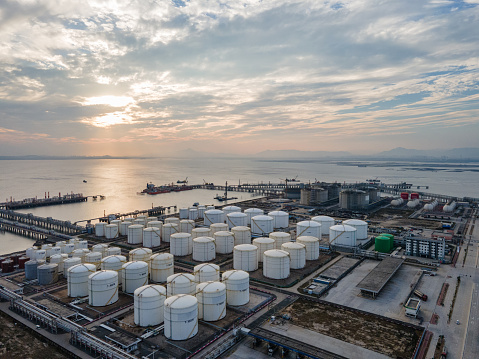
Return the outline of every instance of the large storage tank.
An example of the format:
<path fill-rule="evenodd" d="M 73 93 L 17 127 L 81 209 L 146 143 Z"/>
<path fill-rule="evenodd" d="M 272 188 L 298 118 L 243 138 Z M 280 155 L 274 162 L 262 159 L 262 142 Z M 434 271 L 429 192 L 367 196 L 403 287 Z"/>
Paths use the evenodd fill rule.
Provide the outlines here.
<path fill-rule="evenodd" d="M 146 220 L 147 226 L 150 222 L 157 221 L 158 221 L 158 217 L 154 216 L 150 216 L 152 217 L 147 217 Z"/>
<path fill-rule="evenodd" d="M 329 228 L 335 224 L 335 219 L 331 217 L 322 215 L 320 216 L 316 216 L 310 219 L 313 221 L 317 222 L 321 224 L 321 235 L 324 235 L 329 236 Z"/>
<path fill-rule="evenodd" d="M 143 230 L 144 226 L 140 224 L 133 224 L 128 227 L 128 235 L 127 240 L 128 244 L 141 244 L 143 241 Z"/>
<path fill-rule="evenodd" d="M 391 205 L 394 206 L 399 206 L 403 204 L 404 202 L 405 201 L 401 198 L 396 198 L 391 201 Z"/>
<path fill-rule="evenodd" d="M 283 244 L 282 245 L 282 249 L 290 254 L 290 269 L 300 269 L 305 267 L 306 263 L 306 247 L 304 244 L 293 242 L 288 242 Z"/>
<path fill-rule="evenodd" d="M 231 228 L 231 232 L 233 233 L 234 239 L 234 244 L 235 246 L 241 244 L 251 244 L 251 230 L 249 227 L 245 226 L 237 226 L 239 227 L 235 227 Z"/>
<path fill-rule="evenodd" d="M 75 249 L 88 249 L 88 241 L 86 240 L 82 240 L 75 242 Z"/>
<path fill-rule="evenodd" d="M 253 245 L 254 245 L 259 248 L 258 249 L 258 261 L 261 262 L 263 261 L 263 255 L 265 251 L 271 250 L 275 248 L 275 244 L 274 239 L 267 237 L 258 237 L 260 238 L 255 238 L 253 241 Z"/>
<path fill-rule="evenodd" d="M 239 306 L 247 304 L 249 301 L 249 275 L 247 272 L 240 270 L 231 270 L 223 273 L 222 276 L 222 282 L 225 284 L 227 293 L 227 304 L 233 306 Z"/>
<path fill-rule="evenodd" d="M 216 249 L 216 253 L 221 254 L 228 254 L 233 252 L 234 242 L 234 237 L 232 232 L 222 231 L 218 231 L 213 234 L 213 236 L 215 240 Z"/>
<path fill-rule="evenodd" d="M 134 223 L 131 222 L 122 222 L 119 226 L 120 235 L 123 236 L 127 236 L 128 232 L 128 227 Z"/>
<path fill-rule="evenodd" d="M 142 261 L 148 263 L 152 254 L 152 250 L 148 248 L 138 248 L 131 250 L 129 253 L 129 261 Z"/>
<path fill-rule="evenodd" d="M 361 220 L 355 219 L 350 219 L 342 222 L 343 224 L 354 227 L 357 230 L 356 235 L 356 239 L 360 240 L 367 239 L 368 237 L 368 226 L 367 222 Z"/>
<path fill-rule="evenodd" d="M 231 213 L 239 213 L 241 212 L 241 208 L 237 206 L 231 205 L 230 206 L 226 206 L 222 208 L 222 212 L 223 211 L 225 215 L 227 215 Z"/>
<path fill-rule="evenodd" d="M 273 239 L 275 241 L 274 244 L 274 249 L 281 249 L 281 245 L 284 243 L 289 242 L 291 242 L 291 235 L 290 233 L 282 232 L 273 232 L 269 234 L 269 238 Z"/>
<path fill-rule="evenodd" d="M 106 255 L 108 247 L 108 245 L 106 244 L 95 244 L 97 245 L 93 245 L 91 251 L 94 252 L 100 253 L 102 257 Z"/>
<path fill-rule="evenodd" d="M 356 228 L 345 224 L 340 224 L 342 225 L 337 225 L 330 227 L 330 232 L 329 241 L 331 245 L 355 246 L 356 246 L 356 232 L 357 232 Z"/>
<path fill-rule="evenodd" d="M 118 287 L 119 281 L 117 272 L 108 270 L 102 270 L 92 274 L 88 278 L 88 287 L 89 305 L 96 307 L 101 306 L 106 306 L 114 303 L 118 301 Z"/>
<path fill-rule="evenodd" d="M 288 252 L 281 250 L 272 249 L 274 250 L 269 250 L 264 253 L 263 274 L 265 277 L 273 279 L 285 279 L 289 277 L 290 273 L 290 257 Z"/>
<path fill-rule="evenodd" d="M 200 227 L 198 228 L 194 228 L 191 233 L 192 233 L 192 239 L 199 237 L 211 237 L 211 229 L 206 227 Z"/>
<path fill-rule="evenodd" d="M 81 248 L 83 249 L 75 249 L 72 253 L 72 257 L 80 258 L 81 262 L 83 262 L 85 261 L 85 257 L 87 253 L 89 253 L 91 252 L 87 249 Z"/>
<path fill-rule="evenodd" d="M 267 235 L 272 232 L 273 232 L 273 224 L 274 220 L 272 217 L 264 215 L 257 215 L 259 216 L 252 217 L 251 220 L 251 229 L 253 234 L 260 235 Z"/>
<path fill-rule="evenodd" d="M 272 217 L 274 219 L 273 224 L 274 229 L 278 228 L 285 228 L 289 227 L 289 213 L 282 211 L 272 211 L 268 213 L 268 216 Z"/>
<path fill-rule="evenodd" d="M 35 259 L 38 260 L 46 260 L 47 254 L 47 253 L 45 249 L 40 249 L 35 252 Z"/>
<path fill-rule="evenodd" d="M 104 254 L 104 258 L 106 256 L 117 255 L 121 255 L 121 248 L 117 247 L 107 247 Z"/>
<path fill-rule="evenodd" d="M 176 224 L 179 228 L 180 220 L 180 219 L 176 217 L 169 217 L 164 220 L 165 225 L 166 224 Z"/>
<path fill-rule="evenodd" d="M 35 259 L 35 253 L 38 248 L 39 247 L 34 246 L 29 248 L 26 251 L 26 256 L 30 258 L 31 259 Z"/>
<path fill-rule="evenodd" d="M 387 233 L 383 233 L 379 235 L 382 237 L 385 237 L 389 239 L 390 247 L 391 250 L 394 249 L 394 235 L 392 234 Z"/>
<path fill-rule="evenodd" d="M 204 212 L 206 211 L 206 207 L 202 205 L 201 205 L 197 207 L 198 213 L 198 217 L 199 219 L 203 219 L 204 217 Z"/>
<path fill-rule="evenodd" d="M 247 224 L 250 225 L 251 225 L 251 219 L 256 216 L 263 215 L 264 213 L 265 212 L 261 209 L 257 208 L 249 208 L 245 210 L 244 213 L 247 214 Z"/>
<path fill-rule="evenodd" d="M 136 325 L 144 327 L 149 326 L 155 326 L 164 322 L 164 302 L 166 298 L 166 290 L 164 286 L 158 285 L 147 285 L 136 289 L 134 293 L 134 322 Z"/>
<path fill-rule="evenodd" d="M 116 224 L 109 224 L 105 226 L 105 235 L 106 239 L 111 239 L 119 237 L 120 233 L 119 230 L 119 226 Z"/>
<path fill-rule="evenodd" d="M 188 219 L 193 221 L 197 219 L 198 217 L 198 209 L 196 208 L 189 208 L 188 211 Z"/>
<path fill-rule="evenodd" d="M 375 238 L 375 251 L 377 251 L 383 253 L 389 253 L 390 251 L 390 242 L 389 238 L 381 236 L 379 236 Z"/>
<path fill-rule="evenodd" d="M 65 245 L 62 249 L 62 253 L 64 254 L 68 254 L 72 253 L 75 248 L 74 249 L 75 245 L 73 243 L 69 243 Z"/>
<path fill-rule="evenodd" d="M 102 222 L 100 222 L 95 224 L 95 235 L 98 237 L 104 237 L 105 235 L 105 231 L 106 223 Z"/>
<path fill-rule="evenodd" d="M 169 243 L 170 241 L 170 236 L 175 233 L 178 233 L 179 231 L 179 223 L 165 223 L 162 228 L 162 238 L 163 242 Z"/>
<path fill-rule="evenodd" d="M 240 226 L 247 226 L 247 214 L 239 212 L 234 212 L 226 215 L 226 221 L 229 229 Z"/>
<path fill-rule="evenodd" d="M 174 274 L 174 256 L 169 253 L 159 253 L 151 256 L 150 261 L 150 278 L 152 282 L 162 283 L 166 282 L 168 277 Z"/>
<path fill-rule="evenodd" d="M 193 239 L 193 253 L 192 257 L 194 261 L 206 262 L 215 259 L 216 255 L 215 247 L 214 238 L 208 237 L 199 237 Z"/>
<path fill-rule="evenodd" d="M 61 252 L 61 247 L 55 247 L 57 246 L 53 247 L 48 250 L 47 251 L 48 257 L 50 257 L 54 255 L 61 254 L 62 250 Z"/>
<path fill-rule="evenodd" d="M 198 301 L 198 318 L 208 322 L 220 320 L 226 316 L 226 302 L 227 296 L 225 284 L 217 281 L 209 281 L 207 282 L 201 283 L 196 286 L 196 297 Z"/>
<path fill-rule="evenodd" d="M 224 223 L 224 212 L 220 210 L 215 209 L 211 209 L 204 212 L 204 225 L 208 225 L 208 226 L 214 223 Z"/>
<path fill-rule="evenodd" d="M 138 288 L 147 284 L 148 284 L 148 264 L 142 261 L 126 262 L 122 267 L 122 288 L 124 292 L 129 293 L 133 293 Z"/>
<path fill-rule="evenodd" d="M 180 228 L 179 228 L 181 233 L 189 233 L 191 234 L 193 229 L 195 228 L 195 221 L 190 219 L 180 220 Z"/>
<path fill-rule="evenodd" d="M 39 264 L 37 260 L 30 260 L 25 263 L 25 279 L 28 280 L 32 280 L 37 279 L 37 269 Z"/>
<path fill-rule="evenodd" d="M 58 266 L 58 272 L 59 274 L 63 274 L 63 267 L 64 255 L 60 254 L 55 254 L 50 257 L 50 263 L 59 265 Z"/>
<path fill-rule="evenodd" d="M 85 255 L 85 263 L 94 264 L 98 269 L 100 266 L 100 265 L 102 258 L 102 254 L 98 252 L 90 252 Z"/>
<path fill-rule="evenodd" d="M 258 251 L 258 246 L 251 244 L 241 244 L 234 247 L 233 254 L 233 268 L 236 270 L 250 271 L 254 271 L 258 269 L 259 256 Z"/>
<path fill-rule="evenodd" d="M 416 199 L 412 200 L 412 198 L 409 202 L 408 200 L 407 207 L 412 208 L 413 208 L 417 207 L 420 203 L 419 199 Z"/>
<path fill-rule="evenodd" d="M 228 225 L 224 223 L 214 223 L 210 225 L 210 232 L 213 237 L 214 233 L 222 231 L 227 231 L 228 229 Z"/>
<path fill-rule="evenodd" d="M 192 254 L 193 248 L 193 244 L 192 235 L 188 233 L 175 233 L 170 236 L 170 253 L 176 256 L 184 256 Z"/>
<path fill-rule="evenodd" d="M 125 256 L 119 255 L 113 255 L 105 257 L 101 261 L 101 262 L 100 266 L 102 270 L 111 270 L 116 271 L 119 275 L 119 282 L 121 282 L 122 278 L 121 276 L 122 272 L 122 268 L 123 266 L 127 261 Z"/>
<path fill-rule="evenodd" d="M 152 221 L 147 223 L 147 227 L 154 227 L 159 228 L 160 233 L 161 233 L 162 225 L 163 227 L 163 222 L 158 220 L 154 220 L 156 221 Z"/>
<path fill-rule="evenodd" d="M 84 297 L 88 295 L 88 276 L 96 271 L 96 265 L 85 263 L 87 264 L 78 264 L 71 267 L 67 270 L 67 279 L 68 297 Z"/>
<path fill-rule="evenodd" d="M 188 208 L 180 208 L 179 211 L 179 218 L 182 219 L 188 219 Z"/>
<path fill-rule="evenodd" d="M 187 273 L 178 273 L 172 275 L 167 278 L 167 296 L 169 297 L 180 294 L 190 294 L 194 295 L 196 287 L 195 276 L 191 274 Z"/>
<path fill-rule="evenodd" d="M 297 238 L 296 242 L 305 245 L 306 249 L 306 260 L 317 260 L 319 257 L 319 239 L 315 237 L 311 236 L 302 236 Z"/>
<path fill-rule="evenodd" d="M 211 281 L 219 281 L 220 279 L 220 268 L 218 265 L 210 263 L 203 263 L 194 267 L 194 274 L 196 283 L 206 282 Z"/>
<path fill-rule="evenodd" d="M 41 285 L 47 285 L 58 282 L 58 265 L 54 263 L 52 264 L 53 263 L 49 264 L 44 264 L 37 267 L 37 274 L 38 284 Z"/>
<path fill-rule="evenodd" d="M 81 258 L 75 257 L 71 258 L 68 258 L 63 261 L 63 275 L 66 279 L 68 276 L 68 269 L 76 265 L 81 264 Z"/>
<path fill-rule="evenodd" d="M 302 221 L 297 223 L 296 235 L 297 237 L 304 236 L 311 236 L 319 238 L 321 238 L 321 225 L 319 222 L 313 221 Z"/>
<path fill-rule="evenodd" d="M 431 202 L 426 204 L 424 207 L 424 210 L 427 211 L 433 211 L 436 207 L 438 205 L 438 201 L 436 200 L 435 200 Z"/>
<path fill-rule="evenodd" d="M 186 340 L 195 336 L 198 331 L 198 306 L 197 299 L 191 295 L 180 294 L 180 295 L 170 297 L 165 300 L 164 305 L 164 334 L 167 339 L 174 340 Z"/>
<path fill-rule="evenodd" d="M 152 248 L 157 247 L 161 245 L 161 233 L 159 228 L 155 227 L 149 227 L 143 229 L 143 246 L 148 248 Z"/>

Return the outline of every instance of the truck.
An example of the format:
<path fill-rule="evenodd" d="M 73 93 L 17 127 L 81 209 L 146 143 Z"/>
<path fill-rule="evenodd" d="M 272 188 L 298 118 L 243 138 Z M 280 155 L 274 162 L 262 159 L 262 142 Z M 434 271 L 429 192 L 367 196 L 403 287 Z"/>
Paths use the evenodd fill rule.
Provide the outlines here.
<path fill-rule="evenodd" d="M 418 290 L 414 290 L 414 294 L 422 300 L 425 301 L 427 301 L 428 297 L 427 295 Z"/>

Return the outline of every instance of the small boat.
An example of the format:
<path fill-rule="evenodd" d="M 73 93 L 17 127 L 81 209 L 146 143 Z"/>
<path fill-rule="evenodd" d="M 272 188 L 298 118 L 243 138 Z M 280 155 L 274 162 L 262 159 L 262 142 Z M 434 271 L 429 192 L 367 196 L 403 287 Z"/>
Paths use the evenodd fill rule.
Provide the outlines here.
<path fill-rule="evenodd" d="M 87 183 L 87 180 L 83 180 L 83 183 Z"/>

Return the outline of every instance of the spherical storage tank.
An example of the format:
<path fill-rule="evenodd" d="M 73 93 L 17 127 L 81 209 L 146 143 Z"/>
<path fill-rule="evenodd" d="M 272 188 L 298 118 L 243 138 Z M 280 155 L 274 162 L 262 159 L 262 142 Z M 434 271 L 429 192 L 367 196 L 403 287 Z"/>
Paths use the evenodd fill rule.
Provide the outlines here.
<path fill-rule="evenodd" d="M 28 280 L 32 280 L 37 279 L 37 268 L 39 263 L 35 260 L 30 260 L 25 263 L 25 279 Z"/>
<path fill-rule="evenodd" d="M 100 222 L 95 224 L 95 236 L 100 237 L 106 236 L 105 235 L 105 229 L 106 223 L 102 222 Z"/>
<path fill-rule="evenodd" d="M 44 264 L 37 267 L 37 274 L 38 284 L 41 285 L 46 285 L 54 283 L 58 281 L 58 265 L 53 263 L 49 264 Z"/>
<path fill-rule="evenodd" d="M 194 294 L 196 287 L 195 276 L 191 274 L 187 273 L 179 273 L 171 275 L 167 279 L 167 295 L 168 297 L 180 294 Z"/>
<path fill-rule="evenodd" d="M 263 213 L 265 212 L 261 209 L 257 208 L 249 208 L 245 210 L 244 213 L 247 214 L 247 224 L 250 225 L 252 217 L 265 214 Z"/>
<path fill-rule="evenodd" d="M 195 224 L 194 220 L 189 219 L 185 219 L 180 221 L 180 225 L 179 229 L 181 233 L 189 233 L 191 234 L 193 229 L 195 228 Z"/>
<path fill-rule="evenodd" d="M 272 217 L 264 215 L 257 215 L 259 216 L 252 217 L 251 220 L 251 229 L 253 234 L 261 235 L 268 234 L 272 232 L 273 232 L 273 224 L 274 220 Z"/>
<path fill-rule="evenodd" d="M 258 237 L 260 238 L 255 238 L 253 241 L 253 245 L 257 246 L 258 248 L 258 261 L 261 262 L 263 261 L 263 255 L 265 251 L 270 250 L 275 248 L 275 244 L 274 239 L 267 237 Z"/>
<path fill-rule="evenodd" d="M 297 238 L 296 242 L 305 245 L 306 251 L 306 260 L 317 260 L 319 257 L 319 239 L 315 237 L 311 236 L 302 236 Z"/>
<path fill-rule="evenodd" d="M 174 256 L 169 253 L 158 253 L 151 256 L 150 261 L 150 277 L 151 281 L 161 283 L 166 282 L 169 276 L 173 275 L 174 271 Z"/>
<path fill-rule="evenodd" d="M 220 231 L 227 231 L 228 229 L 228 225 L 224 223 L 214 223 L 210 225 L 211 236 L 215 235 L 213 234 Z"/>
<path fill-rule="evenodd" d="M 304 236 L 311 236 L 319 238 L 321 238 L 321 225 L 319 222 L 313 221 L 302 221 L 297 223 L 296 235 L 297 237 Z"/>
<path fill-rule="evenodd" d="M 67 275 L 67 279 L 68 297 L 84 297 L 88 295 L 88 277 L 96 271 L 96 265 L 86 263 L 82 264 L 75 265 L 68 269 Z"/>
<path fill-rule="evenodd" d="M 356 235 L 356 239 L 360 240 L 367 239 L 368 237 L 368 226 L 367 222 L 360 220 L 354 219 L 350 219 L 342 222 L 343 224 L 354 227 L 357 230 Z"/>
<path fill-rule="evenodd" d="M 106 306 L 114 303 L 118 301 L 118 273 L 114 271 L 106 270 L 102 270 L 92 274 L 88 278 L 88 285 L 89 305 L 94 306 Z"/>
<path fill-rule="evenodd" d="M 235 246 L 241 244 L 251 244 L 251 230 L 249 227 L 245 226 L 239 226 L 231 228 L 231 232 L 233 233 Z"/>
<path fill-rule="evenodd" d="M 120 283 L 122 279 L 121 273 L 122 275 L 122 269 L 123 265 L 127 262 L 126 257 L 122 255 L 113 255 L 105 257 L 101 260 L 101 264 L 100 265 L 102 270 L 111 270 L 115 271 L 119 274 L 119 278 L 118 279 Z"/>
<path fill-rule="evenodd" d="M 247 218 L 248 220 L 247 214 L 239 212 L 233 212 L 226 215 L 226 221 L 229 229 L 240 226 L 246 226 L 247 224 Z"/>
<path fill-rule="evenodd" d="M 257 246 L 252 244 L 241 244 L 234 247 L 233 254 L 233 268 L 236 270 L 250 271 L 254 271 L 258 269 L 259 255 Z"/>
<path fill-rule="evenodd" d="M 223 273 L 222 276 L 222 282 L 225 284 L 227 293 L 227 304 L 234 306 L 246 305 L 249 301 L 249 275 L 247 272 L 240 270 L 231 270 Z"/>
<path fill-rule="evenodd" d="M 164 302 L 166 298 L 166 288 L 160 285 L 147 285 L 136 289 L 134 293 L 134 324 L 144 327 L 162 324 L 164 320 Z"/>
<path fill-rule="evenodd" d="M 210 263 L 203 263 L 194 267 L 194 274 L 196 283 L 198 283 L 210 281 L 219 281 L 220 279 L 220 268 L 218 265 Z"/>
<path fill-rule="evenodd" d="M 68 258 L 63 261 L 63 275 L 66 279 L 68 276 L 68 269 L 76 265 L 81 264 L 81 258 L 75 257 L 71 257 L 73 258 Z"/>
<path fill-rule="evenodd" d="M 433 211 L 438 204 L 438 202 L 439 201 L 435 200 L 430 203 L 429 203 L 424 206 L 424 210 L 429 211 Z"/>
<path fill-rule="evenodd" d="M 185 340 L 194 337 L 198 331 L 198 306 L 197 299 L 191 295 L 180 294 L 180 295 L 170 297 L 165 300 L 164 305 L 164 334 L 167 339 L 174 340 Z"/>
<path fill-rule="evenodd" d="M 275 241 L 274 245 L 274 249 L 281 249 L 281 245 L 284 243 L 289 242 L 291 242 L 291 234 L 286 232 L 273 232 L 269 234 L 269 238 L 273 239 Z"/>
<path fill-rule="evenodd" d="M 290 276 L 290 257 L 288 252 L 281 250 L 272 249 L 274 250 L 269 250 L 264 253 L 263 271 L 263 275 L 268 278 L 275 279 L 284 279 Z"/>
<path fill-rule="evenodd" d="M 289 213 L 282 211 L 272 211 L 268 213 L 268 216 L 272 217 L 274 219 L 273 226 L 275 228 L 287 228 L 289 225 Z"/>
<path fill-rule="evenodd" d="M 119 227 L 119 231 L 121 236 L 126 236 L 128 233 L 128 227 L 134 223 L 130 222 L 127 221 L 125 222 L 120 223 Z"/>
<path fill-rule="evenodd" d="M 356 232 L 357 232 L 356 228 L 345 224 L 340 224 L 342 225 L 337 225 L 330 227 L 330 231 L 329 240 L 330 244 L 335 245 L 352 246 L 356 246 Z"/>
<path fill-rule="evenodd" d="M 419 199 L 411 199 L 409 202 L 408 200 L 407 207 L 412 208 L 414 208 L 418 206 L 420 202 Z"/>
<path fill-rule="evenodd" d="M 127 240 L 128 244 L 139 244 L 143 242 L 143 230 L 144 226 L 140 224 L 133 224 L 128 227 L 128 229 Z"/>
<path fill-rule="evenodd" d="M 148 264 L 142 261 L 126 262 L 122 267 L 122 288 L 124 292 L 129 293 L 133 293 L 138 288 L 147 284 L 148 284 Z"/>
<path fill-rule="evenodd" d="M 206 227 L 201 227 L 197 228 L 194 228 L 191 233 L 192 233 L 192 237 L 193 239 L 199 237 L 211 237 L 211 229 Z"/>
<path fill-rule="evenodd" d="M 170 236 L 170 253 L 176 256 L 184 256 L 192 254 L 193 242 L 191 234 L 187 233 L 175 233 Z"/>
<path fill-rule="evenodd" d="M 321 235 L 324 235 L 329 236 L 329 228 L 335 224 L 335 219 L 331 217 L 327 216 L 316 216 L 310 219 L 321 224 Z"/>
<path fill-rule="evenodd" d="M 209 226 L 210 225 L 214 223 L 224 223 L 224 212 L 220 210 L 215 209 L 211 209 L 204 212 L 204 224 Z"/>
<path fill-rule="evenodd" d="M 116 224 L 109 224 L 105 226 L 105 236 L 107 239 L 111 239 L 116 238 L 119 236 L 119 226 Z"/>
<path fill-rule="evenodd" d="M 283 244 L 282 245 L 282 249 L 290 254 L 290 269 L 300 269 L 305 267 L 306 261 L 306 247 L 304 244 L 293 242 L 288 242 Z"/>
<path fill-rule="evenodd" d="M 175 233 L 178 233 L 179 231 L 179 223 L 165 223 L 162 228 L 162 238 L 163 242 L 169 243 L 170 241 L 170 236 Z"/>
<path fill-rule="evenodd" d="M 215 238 L 216 252 L 219 254 L 228 254 L 233 252 L 234 242 L 234 237 L 232 232 L 222 231 L 218 231 L 213 234 L 214 240 Z"/>
<path fill-rule="evenodd" d="M 391 205 L 394 206 L 399 206 L 403 204 L 404 202 L 405 201 L 401 198 L 396 198 L 391 201 Z"/>
<path fill-rule="evenodd" d="M 210 261 L 215 259 L 216 255 L 214 238 L 208 237 L 199 237 L 193 239 L 193 254 L 192 256 L 193 260 L 203 262 Z"/>
<path fill-rule="evenodd" d="M 161 233 L 159 228 L 155 227 L 149 227 L 143 229 L 143 246 L 148 248 L 152 248 L 160 246 L 161 242 Z"/>
<path fill-rule="evenodd" d="M 148 248 L 138 248 L 131 250 L 129 253 L 129 260 L 132 261 L 142 261 L 148 263 L 152 254 L 152 250 Z"/>
<path fill-rule="evenodd" d="M 226 313 L 226 296 L 227 296 L 225 284 L 217 281 L 209 281 L 207 282 L 201 283 L 196 286 L 196 297 L 198 301 L 198 319 L 202 319 L 205 321 L 216 321 L 225 317 Z"/>

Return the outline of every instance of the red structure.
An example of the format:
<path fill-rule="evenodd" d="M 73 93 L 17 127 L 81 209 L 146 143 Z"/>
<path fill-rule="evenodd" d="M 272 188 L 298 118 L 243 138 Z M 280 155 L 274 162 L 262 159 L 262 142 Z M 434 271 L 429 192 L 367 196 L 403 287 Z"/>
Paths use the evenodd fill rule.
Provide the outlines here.
<path fill-rule="evenodd" d="M 12 260 L 8 259 L 7 259 L 3 261 L 0 266 L 2 270 L 2 273 L 8 273 L 13 272 L 14 267 L 14 263 Z"/>
<path fill-rule="evenodd" d="M 411 200 L 418 199 L 419 199 L 419 194 L 417 193 L 411 193 Z"/>
<path fill-rule="evenodd" d="M 29 258 L 25 256 L 21 256 L 18 260 L 19 269 L 24 269 L 25 267 L 25 263 L 30 260 Z"/>
<path fill-rule="evenodd" d="M 402 192 L 400 196 L 403 200 L 407 201 L 409 198 L 409 193 L 407 192 Z"/>

